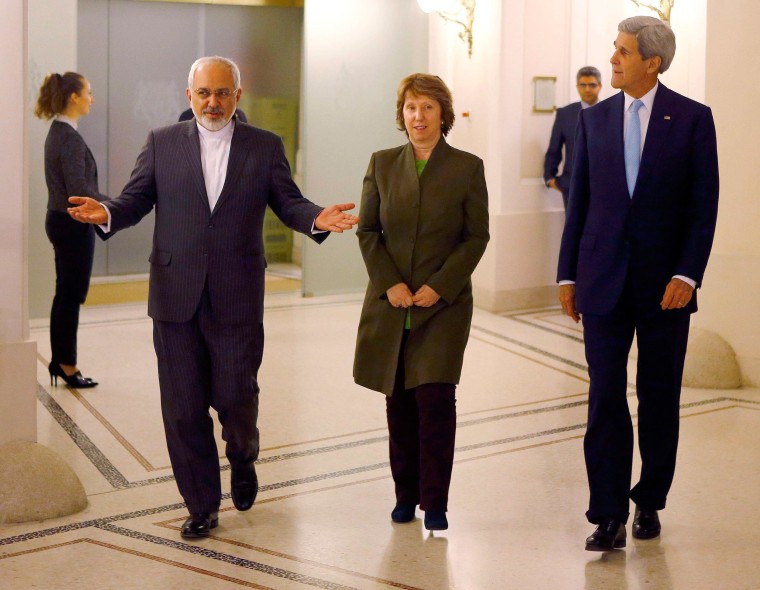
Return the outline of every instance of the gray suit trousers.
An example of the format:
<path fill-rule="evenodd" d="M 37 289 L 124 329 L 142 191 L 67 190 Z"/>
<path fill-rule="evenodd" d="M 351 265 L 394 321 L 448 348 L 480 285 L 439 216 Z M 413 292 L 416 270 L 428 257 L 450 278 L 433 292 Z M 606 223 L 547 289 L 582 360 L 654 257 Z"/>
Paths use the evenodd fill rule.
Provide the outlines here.
<path fill-rule="evenodd" d="M 170 322 L 154 320 L 154 344 L 157 357 L 162 411 L 168 449 L 178 488 L 190 512 L 213 512 L 219 509 L 221 498 L 219 458 L 209 407 L 216 409 L 222 428 L 222 437 L 226 443 L 226 455 L 233 468 L 248 466 L 257 458 L 259 450 L 259 432 L 257 426 L 259 389 L 257 375 L 263 355 L 263 323 L 249 324 L 222 324 L 216 321 L 206 287 L 195 315 L 187 322 Z"/>

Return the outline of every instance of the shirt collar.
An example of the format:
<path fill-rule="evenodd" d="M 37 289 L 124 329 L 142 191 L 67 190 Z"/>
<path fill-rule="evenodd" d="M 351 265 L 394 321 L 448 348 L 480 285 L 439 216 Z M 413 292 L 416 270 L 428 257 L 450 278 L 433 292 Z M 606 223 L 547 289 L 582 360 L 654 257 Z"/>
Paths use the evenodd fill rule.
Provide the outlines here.
<path fill-rule="evenodd" d="M 74 128 L 76 131 L 78 128 L 77 121 L 66 116 L 62 114 L 57 114 L 53 120 L 68 124 Z"/>
<path fill-rule="evenodd" d="M 196 119 L 196 123 L 200 136 L 205 140 L 210 139 L 218 141 L 229 141 L 233 135 L 235 123 L 234 122 L 234 117 L 232 117 L 226 126 L 217 131 L 211 131 L 202 126 Z"/>
<path fill-rule="evenodd" d="M 657 81 L 653 88 L 640 98 L 642 102 L 644 107 L 651 113 L 656 93 L 659 86 L 659 81 Z M 636 99 L 625 93 L 624 94 L 624 112 L 627 112 L 631 105 Z"/>

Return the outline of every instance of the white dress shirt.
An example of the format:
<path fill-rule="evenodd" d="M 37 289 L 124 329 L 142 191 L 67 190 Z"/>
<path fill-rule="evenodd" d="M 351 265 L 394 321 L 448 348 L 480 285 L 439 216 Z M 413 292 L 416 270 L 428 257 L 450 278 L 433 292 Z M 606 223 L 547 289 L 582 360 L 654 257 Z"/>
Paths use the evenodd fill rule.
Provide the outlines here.
<path fill-rule="evenodd" d="M 210 131 L 196 122 L 199 134 L 201 162 L 210 210 L 213 211 L 224 185 L 228 164 L 232 137 L 235 123 L 233 118 L 226 126 L 217 131 Z"/>
<path fill-rule="evenodd" d="M 54 118 L 55 121 L 66 123 L 73 127 L 76 131 L 78 129 L 78 125 L 76 120 L 70 118 L 62 114 L 57 114 Z"/>
<path fill-rule="evenodd" d="M 641 150 L 640 157 L 643 152 L 649 122 L 651 117 L 652 109 L 656 93 L 660 83 L 658 81 L 652 89 L 639 99 L 643 103 L 638 112 L 640 123 L 641 136 L 640 149 Z M 631 105 L 636 99 L 624 93 L 624 140 L 627 134 L 628 125 L 631 115 Z"/>

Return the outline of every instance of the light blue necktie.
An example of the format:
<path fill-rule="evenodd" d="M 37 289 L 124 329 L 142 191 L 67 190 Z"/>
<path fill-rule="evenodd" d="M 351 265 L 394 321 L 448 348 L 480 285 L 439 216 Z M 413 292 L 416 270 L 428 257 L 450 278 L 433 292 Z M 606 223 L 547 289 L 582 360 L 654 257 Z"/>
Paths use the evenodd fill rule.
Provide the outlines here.
<path fill-rule="evenodd" d="M 641 150 L 641 126 L 639 114 L 639 110 L 643 105 L 643 101 L 636 99 L 632 104 L 630 108 L 630 117 L 628 124 L 624 145 L 624 154 L 627 184 L 630 198 L 632 197 L 634 190 L 639 169 Z"/>

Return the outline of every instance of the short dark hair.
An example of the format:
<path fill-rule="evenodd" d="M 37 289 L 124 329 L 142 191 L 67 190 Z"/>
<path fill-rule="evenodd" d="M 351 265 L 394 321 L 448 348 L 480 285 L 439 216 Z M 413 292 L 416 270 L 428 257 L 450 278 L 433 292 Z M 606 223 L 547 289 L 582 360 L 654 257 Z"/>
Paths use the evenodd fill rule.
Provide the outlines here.
<path fill-rule="evenodd" d="M 441 130 L 444 137 L 448 134 L 454 123 L 455 117 L 451 92 L 439 76 L 421 73 L 415 73 L 404 78 L 399 85 L 397 93 L 397 101 L 396 120 L 399 129 L 407 133 L 404 123 L 403 109 L 406 97 L 409 93 L 419 96 L 427 96 L 437 101 L 441 108 L 442 123 Z"/>
<path fill-rule="evenodd" d="M 578 83 L 581 77 L 587 77 L 592 76 L 596 78 L 597 82 L 601 85 L 602 81 L 600 71 L 596 67 L 590 66 L 584 66 L 578 70 L 576 77 L 576 83 Z"/>

